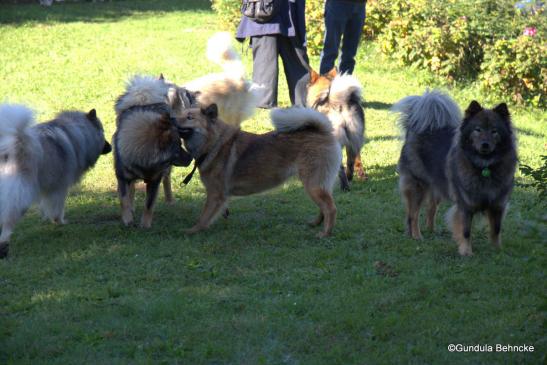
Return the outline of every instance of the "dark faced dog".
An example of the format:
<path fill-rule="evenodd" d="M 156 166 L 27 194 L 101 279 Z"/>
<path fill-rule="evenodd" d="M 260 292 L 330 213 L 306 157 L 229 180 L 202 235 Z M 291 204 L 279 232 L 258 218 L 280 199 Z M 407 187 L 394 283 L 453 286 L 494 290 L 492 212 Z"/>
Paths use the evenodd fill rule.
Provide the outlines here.
<path fill-rule="evenodd" d="M 171 189 L 170 176 L 171 166 L 188 166 L 193 158 L 182 148 L 182 143 L 171 115 L 172 109 L 169 100 L 169 90 L 173 89 L 172 85 L 164 81 L 163 77 L 157 78 L 137 76 L 132 79 L 127 86 L 126 92 L 118 100 L 115 108 L 117 115 L 117 128 L 113 138 L 115 171 L 118 182 L 118 189 L 122 210 L 122 220 L 125 225 L 131 224 L 133 220 L 133 204 L 136 180 L 144 180 L 146 187 L 146 198 L 145 207 L 140 226 L 147 228 L 151 226 L 154 206 L 160 184 L 163 178 L 165 195 L 168 202 L 173 201 Z"/>
<path fill-rule="evenodd" d="M 398 165 L 400 191 L 406 207 L 406 223 L 408 232 L 414 239 L 420 239 L 419 214 L 423 201 L 427 202 L 426 224 L 433 231 L 438 204 L 443 200 L 450 200 L 455 203 L 448 218 L 451 227 L 461 255 L 471 255 L 470 234 L 471 223 L 474 213 L 485 212 L 489 219 L 492 244 L 499 247 L 501 243 L 500 234 L 502 220 L 512 188 L 517 158 L 513 131 L 508 110 L 506 104 L 501 104 L 491 110 L 482 108 L 478 102 L 473 101 L 469 106 L 462 121 L 458 106 L 446 95 L 433 91 L 420 96 L 411 96 L 403 99 L 396 104 L 393 109 L 401 113 L 400 122 L 405 132 L 405 139 Z"/>
<path fill-rule="evenodd" d="M 451 198 L 455 205 L 449 218 L 454 238 L 459 246 L 460 255 L 472 255 L 472 250 L 470 240 L 471 225 L 474 214 L 478 212 L 484 212 L 488 219 L 490 227 L 490 238 L 493 245 L 499 248 L 501 244 L 501 225 L 513 187 L 517 158 L 514 134 L 509 111 L 505 103 L 500 104 L 491 110 L 482 108 L 478 102 L 473 101 L 466 110 L 464 119 L 448 156 L 447 169 Z"/>

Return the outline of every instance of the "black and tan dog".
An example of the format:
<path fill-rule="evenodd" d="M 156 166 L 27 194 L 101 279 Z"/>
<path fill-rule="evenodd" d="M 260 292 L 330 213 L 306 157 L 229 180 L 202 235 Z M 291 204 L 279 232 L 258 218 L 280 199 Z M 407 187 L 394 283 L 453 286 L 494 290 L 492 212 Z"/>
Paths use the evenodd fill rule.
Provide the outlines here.
<path fill-rule="evenodd" d="M 474 101 L 468 107 L 462 120 L 458 106 L 447 95 L 435 91 L 419 96 L 408 96 L 394 105 L 393 109 L 401 113 L 400 123 L 405 131 L 405 142 L 402 149 L 398 165 L 400 191 L 406 206 L 407 217 L 406 221 L 408 233 L 415 239 L 420 239 L 419 214 L 422 203 L 427 199 L 428 203 L 426 218 L 427 226 L 433 231 L 438 204 L 446 198 L 455 203 L 448 216 L 448 220 L 461 255 L 467 256 L 472 254 L 470 239 L 471 222 L 475 214 L 484 212 L 488 218 L 490 226 L 490 236 L 492 244 L 498 248 L 501 244 L 500 232 L 503 218 L 513 186 L 517 157 L 514 135 L 509 112 L 504 102 L 491 110 L 482 108 L 478 102 Z"/>
<path fill-rule="evenodd" d="M 272 111 L 272 121 L 275 131 L 260 135 L 244 132 L 235 126 L 227 124 L 218 118 L 218 112 L 216 104 L 205 107 L 183 110 L 177 117 L 178 132 L 184 139 L 185 147 L 196 160 L 201 179 L 207 191 L 206 202 L 198 222 L 187 232 L 192 233 L 208 228 L 219 214 L 224 212 L 229 196 L 243 196 L 261 192 L 275 187 L 294 175 L 299 177 L 310 197 L 320 208 L 319 217 L 311 224 L 318 225 L 324 221 L 324 228 L 319 237 L 330 235 L 335 223 L 336 209 L 332 194 L 332 189 L 341 161 L 341 148 L 333 136 L 331 124 L 324 115 L 312 109 L 303 108 L 279 109 Z"/>
<path fill-rule="evenodd" d="M 333 132 L 340 144 L 346 148 L 347 161 L 345 170 L 341 165 L 339 175 L 342 189 L 346 191 L 350 190 L 349 183 L 353 178 L 355 169 L 360 179 L 366 179 L 367 177 L 361 161 L 360 153 L 364 143 L 365 118 L 362 103 L 362 87 L 358 80 L 352 75 L 338 75 L 335 67 L 329 73 L 320 76 L 317 72 L 311 70 L 306 92 L 307 105 L 319 111 L 327 116 L 333 125 Z"/>

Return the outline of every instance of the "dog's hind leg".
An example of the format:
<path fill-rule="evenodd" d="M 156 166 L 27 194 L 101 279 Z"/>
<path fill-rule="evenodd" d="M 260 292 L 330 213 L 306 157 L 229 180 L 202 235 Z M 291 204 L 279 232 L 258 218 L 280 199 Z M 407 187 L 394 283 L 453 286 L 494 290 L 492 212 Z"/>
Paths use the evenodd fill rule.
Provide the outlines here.
<path fill-rule="evenodd" d="M 341 165 L 339 171 L 339 177 L 342 191 L 348 192 L 350 189 L 349 182 L 343 165 Z"/>
<path fill-rule="evenodd" d="M 324 228 L 322 232 L 318 234 L 319 238 L 330 236 L 336 220 L 336 215 L 337 211 L 332 194 L 328 191 L 320 187 L 316 187 L 310 188 L 306 187 L 306 191 L 314 202 L 319 206 L 320 210 L 320 214 L 316 222 L 321 220 L 321 216 L 324 220 Z"/>
<path fill-rule="evenodd" d="M 368 180 L 368 175 L 367 175 L 364 167 L 363 166 L 359 152 L 356 156 L 356 158 L 354 164 L 354 168 L 357 172 L 357 175 L 360 180 Z"/>
<path fill-rule="evenodd" d="M 133 204 L 135 189 L 135 181 L 131 182 L 122 179 L 118 179 L 118 192 L 120 200 L 122 212 L 122 221 L 126 226 L 130 225 L 133 221 L 133 216 L 134 212 L 133 208 Z"/>
<path fill-rule="evenodd" d="M 348 181 L 353 181 L 354 171 L 358 172 L 357 173 L 357 177 L 361 180 L 365 180 L 368 178 L 362 164 L 359 150 L 355 150 L 349 146 L 346 149 L 347 161 L 346 174 Z"/>
<path fill-rule="evenodd" d="M 64 218 L 65 202 L 68 191 L 67 189 L 55 192 L 54 192 L 46 196 L 43 196 L 40 202 L 40 206 L 41 210 L 45 217 L 49 219 L 52 223 L 57 224 L 66 224 L 67 222 Z"/>
<path fill-rule="evenodd" d="M 219 194 L 212 194 L 208 193 L 205 205 L 202 211 L 197 223 L 192 227 L 185 232 L 188 233 L 195 233 L 205 229 L 209 227 L 221 213 L 227 211 L 225 208 L 227 199 L 223 195 Z"/>
<path fill-rule="evenodd" d="M 171 179 L 171 167 L 170 167 L 165 174 L 163 178 L 163 183 L 162 181 L 163 187 L 165 200 L 167 204 L 174 204 L 175 200 L 173 196 L 172 190 Z"/>
<path fill-rule="evenodd" d="M 435 220 L 438 207 L 438 206 L 440 202 L 434 195 L 432 191 L 429 191 L 428 198 L 428 205 L 426 219 L 426 224 L 428 228 L 431 232 L 434 232 L 435 226 Z"/>
<path fill-rule="evenodd" d="M 150 228 L 152 223 L 153 213 L 154 208 L 157 197 L 159 186 L 162 180 L 162 177 L 154 180 L 146 181 L 146 198 L 145 205 L 143 213 L 141 220 L 141 227 L 146 228 Z"/>
<path fill-rule="evenodd" d="M 496 207 L 497 208 L 492 208 L 488 209 L 486 213 L 489 221 L 490 231 L 490 239 L 493 246 L 497 248 L 501 248 L 501 234 L 500 236 L 502 222 L 504 213 L 504 209 Z"/>
<path fill-rule="evenodd" d="M 453 235 L 453 239 L 457 242 L 459 254 L 462 256 L 472 256 L 472 250 L 470 240 L 470 233 L 472 221 L 473 216 L 472 213 L 465 210 L 458 206 L 453 213 L 451 219 L 451 226 Z"/>
<path fill-rule="evenodd" d="M 406 222 L 407 232 L 413 239 L 422 239 L 419 222 L 420 210 L 424 197 L 424 189 L 415 181 L 407 181 L 413 178 L 401 175 L 399 184 L 406 208 Z"/>

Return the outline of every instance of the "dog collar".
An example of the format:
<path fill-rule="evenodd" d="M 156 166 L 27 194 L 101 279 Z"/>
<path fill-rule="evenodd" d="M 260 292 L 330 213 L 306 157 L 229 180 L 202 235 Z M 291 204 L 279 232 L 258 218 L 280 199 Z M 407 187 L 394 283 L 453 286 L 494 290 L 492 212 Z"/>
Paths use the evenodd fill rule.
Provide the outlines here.
<path fill-rule="evenodd" d="M 486 178 L 489 178 L 491 175 L 491 171 L 488 167 L 484 167 L 481 172 L 481 175 Z"/>
<path fill-rule="evenodd" d="M 194 174 L 199 165 L 201 165 L 207 156 L 207 154 L 205 153 L 195 160 L 194 166 L 191 172 L 187 175 L 183 181 L 183 184 L 186 185 L 190 182 L 193 177 Z"/>

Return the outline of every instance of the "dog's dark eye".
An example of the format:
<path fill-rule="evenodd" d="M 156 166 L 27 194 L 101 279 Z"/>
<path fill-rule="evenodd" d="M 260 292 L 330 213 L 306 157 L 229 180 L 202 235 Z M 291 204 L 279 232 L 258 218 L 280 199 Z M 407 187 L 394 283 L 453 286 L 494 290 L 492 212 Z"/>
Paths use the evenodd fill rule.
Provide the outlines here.
<path fill-rule="evenodd" d="M 491 133 L 494 135 L 497 135 L 498 133 L 497 129 L 492 129 Z"/>
<path fill-rule="evenodd" d="M 480 132 L 478 133 L 482 132 L 482 129 L 479 127 L 475 127 L 474 130 L 476 132 Z"/>
<path fill-rule="evenodd" d="M 192 115 L 190 114 L 188 114 L 186 118 L 186 120 L 193 120 L 194 119 Z"/>

